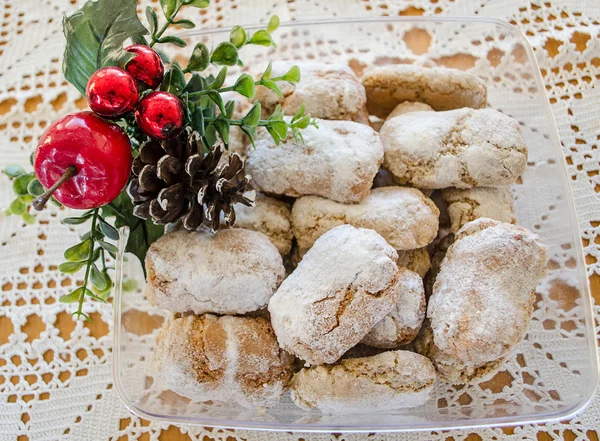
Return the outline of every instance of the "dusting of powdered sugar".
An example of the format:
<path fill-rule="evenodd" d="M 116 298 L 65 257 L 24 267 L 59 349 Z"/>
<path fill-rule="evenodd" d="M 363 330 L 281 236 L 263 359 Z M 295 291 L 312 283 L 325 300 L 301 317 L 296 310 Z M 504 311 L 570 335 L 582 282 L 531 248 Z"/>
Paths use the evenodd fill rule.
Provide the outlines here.
<path fill-rule="evenodd" d="M 368 126 L 350 121 L 335 121 L 317 120 L 319 128 L 310 126 L 302 131 L 304 142 L 295 140 L 291 135 L 277 146 L 268 133 L 260 132 L 255 141 L 256 149 L 250 149 L 246 168 L 256 184 L 263 192 L 296 197 L 303 195 L 318 195 L 344 203 L 355 203 L 367 196 L 383 158 L 383 146 L 377 133 Z"/>
<path fill-rule="evenodd" d="M 218 317 L 208 313 L 199 317 L 193 315 L 173 320 L 167 323 L 159 333 L 155 353 L 155 362 L 158 380 L 177 393 L 198 402 L 210 400 L 233 401 L 244 407 L 251 408 L 262 406 L 268 407 L 276 404 L 287 387 L 293 372 L 293 357 L 278 348 L 276 338 L 266 318 L 257 318 L 229 316 Z"/>
<path fill-rule="evenodd" d="M 296 269 L 282 284 L 269 303 L 272 324 L 281 347 L 293 353 L 309 364 L 333 363 L 345 352 L 359 342 L 373 326 L 392 310 L 398 300 L 400 287 L 396 251 L 375 231 L 344 225 L 335 228 L 321 236 L 304 256 Z"/>
<path fill-rule="evenodd" d="M 539 242 L 537 236 L 524 228 L 484 218 L 480 218 L 467 224 L 458 232 L 443 261 L 429 300 L 427 314 L 433 334 L 433 343 L 436 354 L 433 361 L 439 356 L 448 367 L 454 365 L 458 376 L 463 369 L 481 366 L 505 357 L 514 346 L 523 338 L 531 317 L 536 284 L 546 274 L 547 248 Z"/>
<path fill-rule="evenodd" d="M 439 211 L 433 202 L 417 189 L 405 187 L 380 187 L 372 190 L 360 203 L 351 205 L 339 203 L 322 197 L 307 196 L 297 199 L 292 209 L 292 229 L 301 250 L 307 250 L 324 233 L 339 225 L 348 224 L 361 228 L 373 229 L 382 236 L 395 250 L 409 250 L 426 246 L 437 236 Z"/>
<path fill-rule="evenodd" d="M 283 279 L 285 272 L 282 259 L 278 251 L 265 234 L 245 229 L 223 229 L 216 233 L 177 231 L 163 236 L 153 243 L 148 251 L 145 262 L 148 275 L 148 280 L 145 291 L 149 301 L 158 306 L 177 312 L 192 311 L 197 314 L 208 312 L 223 314 L 241 314 L 259 309 L 264 307 Z"/>
<path fill-rule="evenodd" d="M 380 132 L 381 139 L 385 147 L 384 166 L 397 178 L 400 183 L 413 185 L 417 187 L 434 189 L 451 187 L 466 188 L 486 186 L 509 186 L 524 172 L 527 161 L 527 148 L 518 121 L 493 109 L 474 109 L 464 108 L 442 112 L 411 112 L 392 118 L 383 125 Z"/>
<path fill-rule="evenodd" d="M 402 345 L 410 343 L 417 335 L 425 316 L 426 303 L 423 282 L 420 276 L 416 273 L 405 268 L 399 268 L 399 275 L 400 296 L 398 301 L 390 313 L 374 326 L 371 330 L 363 339 L 360 343 L 382 348 L 396 348 Z"/>

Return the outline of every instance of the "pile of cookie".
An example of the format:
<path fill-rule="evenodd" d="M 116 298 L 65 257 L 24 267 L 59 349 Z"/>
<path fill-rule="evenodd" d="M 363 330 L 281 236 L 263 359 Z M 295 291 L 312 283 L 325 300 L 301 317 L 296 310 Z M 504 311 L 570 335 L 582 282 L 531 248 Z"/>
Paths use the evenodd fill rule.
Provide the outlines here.
<path fill-rule="evenodd" d="M 295 87 L 282 82 L 283 98 L 263 87 L 257 87 L 257 98 L 267 114 L 280 104 L 285 114 L 294 115 L 303 103 L 319 124 L 303 131 L 303 143 L 292 136 L 277 146 L 267 133 L 259 136 L 252 149 L 240 133 L 232 137 L 230 149 L 247 155 L 247 168 L 259 191 L 255 209 L 239 207 L 236 228 L 209 232 L 174 231 L 158 239 L 148 251 L 146 296 L 151 303 L 177 313 L 159 332 L 155 353 L 156 375 L 168 389 L 195 401 L 225 400 L 247 407 L 274 406 L 290 388 L 293 403 L 304 409 L 318 409 L 324 412 L 363 412 L 423 405 L 437 380 L 465 384 L 483 379 L 496 372 L 524 336 L 533 310 L 535 287 L 546 271 L 547 250 L 533 233 L 516 225 L 510 186 L 526 171 L 527 149 L 518 121 L 486 106 L 486 86 L 476 76 L 458 70 L 401 65 L 375 67 L 365 72 L 361 80 L 346 66 L 298 62 L 304 77 Z M 290 62 L 273 63 L 273 77 L 288 70 Z M 241 113 L 251 104 L 240 101 L 235 109 Z"/>

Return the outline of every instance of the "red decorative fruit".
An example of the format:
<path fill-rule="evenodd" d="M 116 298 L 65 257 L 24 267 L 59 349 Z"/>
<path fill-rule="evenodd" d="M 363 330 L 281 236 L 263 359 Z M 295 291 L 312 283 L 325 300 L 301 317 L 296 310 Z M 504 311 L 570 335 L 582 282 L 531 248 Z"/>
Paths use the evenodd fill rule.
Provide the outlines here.
<path fill-rule="evenodd" d="M 159 55 L 153 49 L 148 46 L 142 45 L 133 45 L 126 48 L 127 51 L 138 55 L 126 64 L 125 68 L 132 76 L 145 85 L 152 89 L 156 89 L 162 82 L 164 75 L 164 67 Z"/>
<path fill-rule="evenodd" d="M 59 181 L 63 181 L 53 193 L 54 197 L 67 207 L 78 209 L 88 209 L 102 206 L 116 198 L 127 183 L 132 163 L 131 146 L 128 137 L 118 125 L 102 119 L 91 112 L 87 111 L 66 116 L 51 125 L 40 138 L 34 158 L 34 169 L 37 177 L 44 188 L 50 188 Z M 53 192 L 48 192 L 34 206 L 40 210 Z"/>
<path fill-rule="evenodd" d="M 144 97 L 139 103 L 135 113 L 136 121 L 144 133 L 154 138 L 161 139 L 168 139 L 177 135 L 182 129 L 184 125 L 184 108 L 182 102 L 175 96 L 167 92 L 152 92 Z"/>
<path fill-rule="evenodd" d="M 110 118 L 117 118 L 133 110 L 138 101 L 139 95 L 137 85 L 135 79 L 126 71 L 117 67 L 105 67 L 95 72 L 89 79 L 86 92 L 88 103 L 91 109 L 97 114 L 103 117 Z"/>

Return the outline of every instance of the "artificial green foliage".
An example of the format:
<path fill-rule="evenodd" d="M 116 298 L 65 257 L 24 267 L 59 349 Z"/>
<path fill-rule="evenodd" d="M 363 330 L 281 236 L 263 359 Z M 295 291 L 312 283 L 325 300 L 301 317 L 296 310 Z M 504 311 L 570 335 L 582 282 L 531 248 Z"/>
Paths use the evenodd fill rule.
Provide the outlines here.
<path fill-rule="evenodd" d="M 113 65 L 124 67 L 135 55 L 123 49 L 129 42 L 153 47 L 166 65 L 166 70 L 160 89 L 178 97 L 184 105 L 186 121 L 201 137 L 202 143 L 208 152 L 217 141 L 228 146 L 231 127 L 237 126 L 248 135 L 253 146 L 258 127 L 264 127 L 278 145 L 291 134 L 300 141 L 302 129 L 315 122 L 302 108 L 293 118 L 285 118 L 279 106 L 269 117 L 261 118 L 261 104 L 256 102 L 247 113 L 238 119 L 233 118 L 235 101 L 223 98 L 225 92 L 234 92 L 253 101 L 257 87 L 265 87 L 281 95 L 278 82 L 297 83 L 301 77 L 299 68 L 295 65 L 283 75 L 273 78 L 271 62 L 258 80 L 245 73 L 232 80 L 228 76 L 228 70 L 243 65 L 243 50 L 246 45 L 276 47 L 272 34 L 279 28 L 279 17 L 272 16 L 265 28 L 250 32 L 239 25 L 232 28 L 227 41 L 212 45 L 199 42 L 188 53 L 189 58 L 185 66 L 170 62 L 160 47 L 167 44 L 183 48 L 188 46 L 186 40 L 170 31 L 174 29 L 193 29 L 195 22 L 177 17 L 183 7 L 205 8 L 210 5 L 210 0 L 160 0 L 157 10 L 149 6 L 144 11 L 147 30 L 136 15 L 137 0 L 88 0 L 83 6 L 63 21 L 66 44 L 63 67 L 64 76 L 84 95 L 89 78 L 101 67 Z M 89 320 L 89 316 L 82 311 L 85 298 L 106 302 L 114 284 L 111 276 L 114 269 L 111 265 L 116 258 L 120 227 L 129 227 L 129 236 L 125 251 L 135 254 L 142 263 L 151 244 L 164 234 L 164 227 L 133 216 L 133 203 L 124 189 L 119 196 L 105 206 L 85 211 L 78 215 L 64 218 L 61 222 L 73 228 L 88 228 L 78 242 L 64 251 L 65 261 L 57 268 L 66 274 L 83 273 L 83 284 L 60 298 L 60 302 L 77 304 L 74 315 Z M 45 191 L 34 174 L 17 165 L 10 165 L 3 171 L 11 179 L 15 198 L 5 212 L 8 215 L 20 215 L 25 223 L 36 222 L 30 207 L 31 202 Z M 116 121 L 130 138 L 134 158 L 139 146 L 148 139 L 130 114 Z"/>

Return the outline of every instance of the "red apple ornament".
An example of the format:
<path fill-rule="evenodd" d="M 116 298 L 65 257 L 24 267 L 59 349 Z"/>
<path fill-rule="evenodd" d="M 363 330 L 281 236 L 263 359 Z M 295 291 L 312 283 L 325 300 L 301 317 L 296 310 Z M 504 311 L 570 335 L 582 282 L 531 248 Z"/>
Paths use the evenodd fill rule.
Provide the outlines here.
<path fill-rule="evenodd" d="M 34 157 L 34 168 L 36 176 L 44 188 L 50 189 L 45 194 L 34 200 L 33 207 L 40 211 L 52 195 L 65 206 L 77 209 L 88 209 L 102 206 L 116 198 L 128 182 L 132 163 L 131 144 L 126 134 L 118 125 L 100 118 L 91 112 L 87 111 L 66 116 L 49 126 L 40 139 Z"/>
<path fill-rule="evenodd" d="M 135 113 L 136 120 L 142 131 L 151 137 L 158 139 L 168 139 L 174 137 L 183 129 L 185 117 L 185 112 L 182 102 L 175 96 L 167 92 L 152 92 L 144 97 L 140 101 Z"/>
<path fill-rule="evenodd" d="M 162 82 L 164 75 L 164 67 L 159 55 L 153 49 L 148 46 L 142 45 L 133 45 L 126 48 L 126 51 L 136 54 L 136 57 L 126 64 L 125 69 L 136 79 L 151 89 L 156 89 Z"/>
<path fill-rule="evenodd" d="M 103 117 L 113 119 L 132 111 L 137 103 L 139 96 L 137 85 L 135 79 L 126 71 L 117 67 L 112 66 L 100 69 L 91 76 L 88 82 L 86 92 L 88 104 L 93 112 Z"/>

